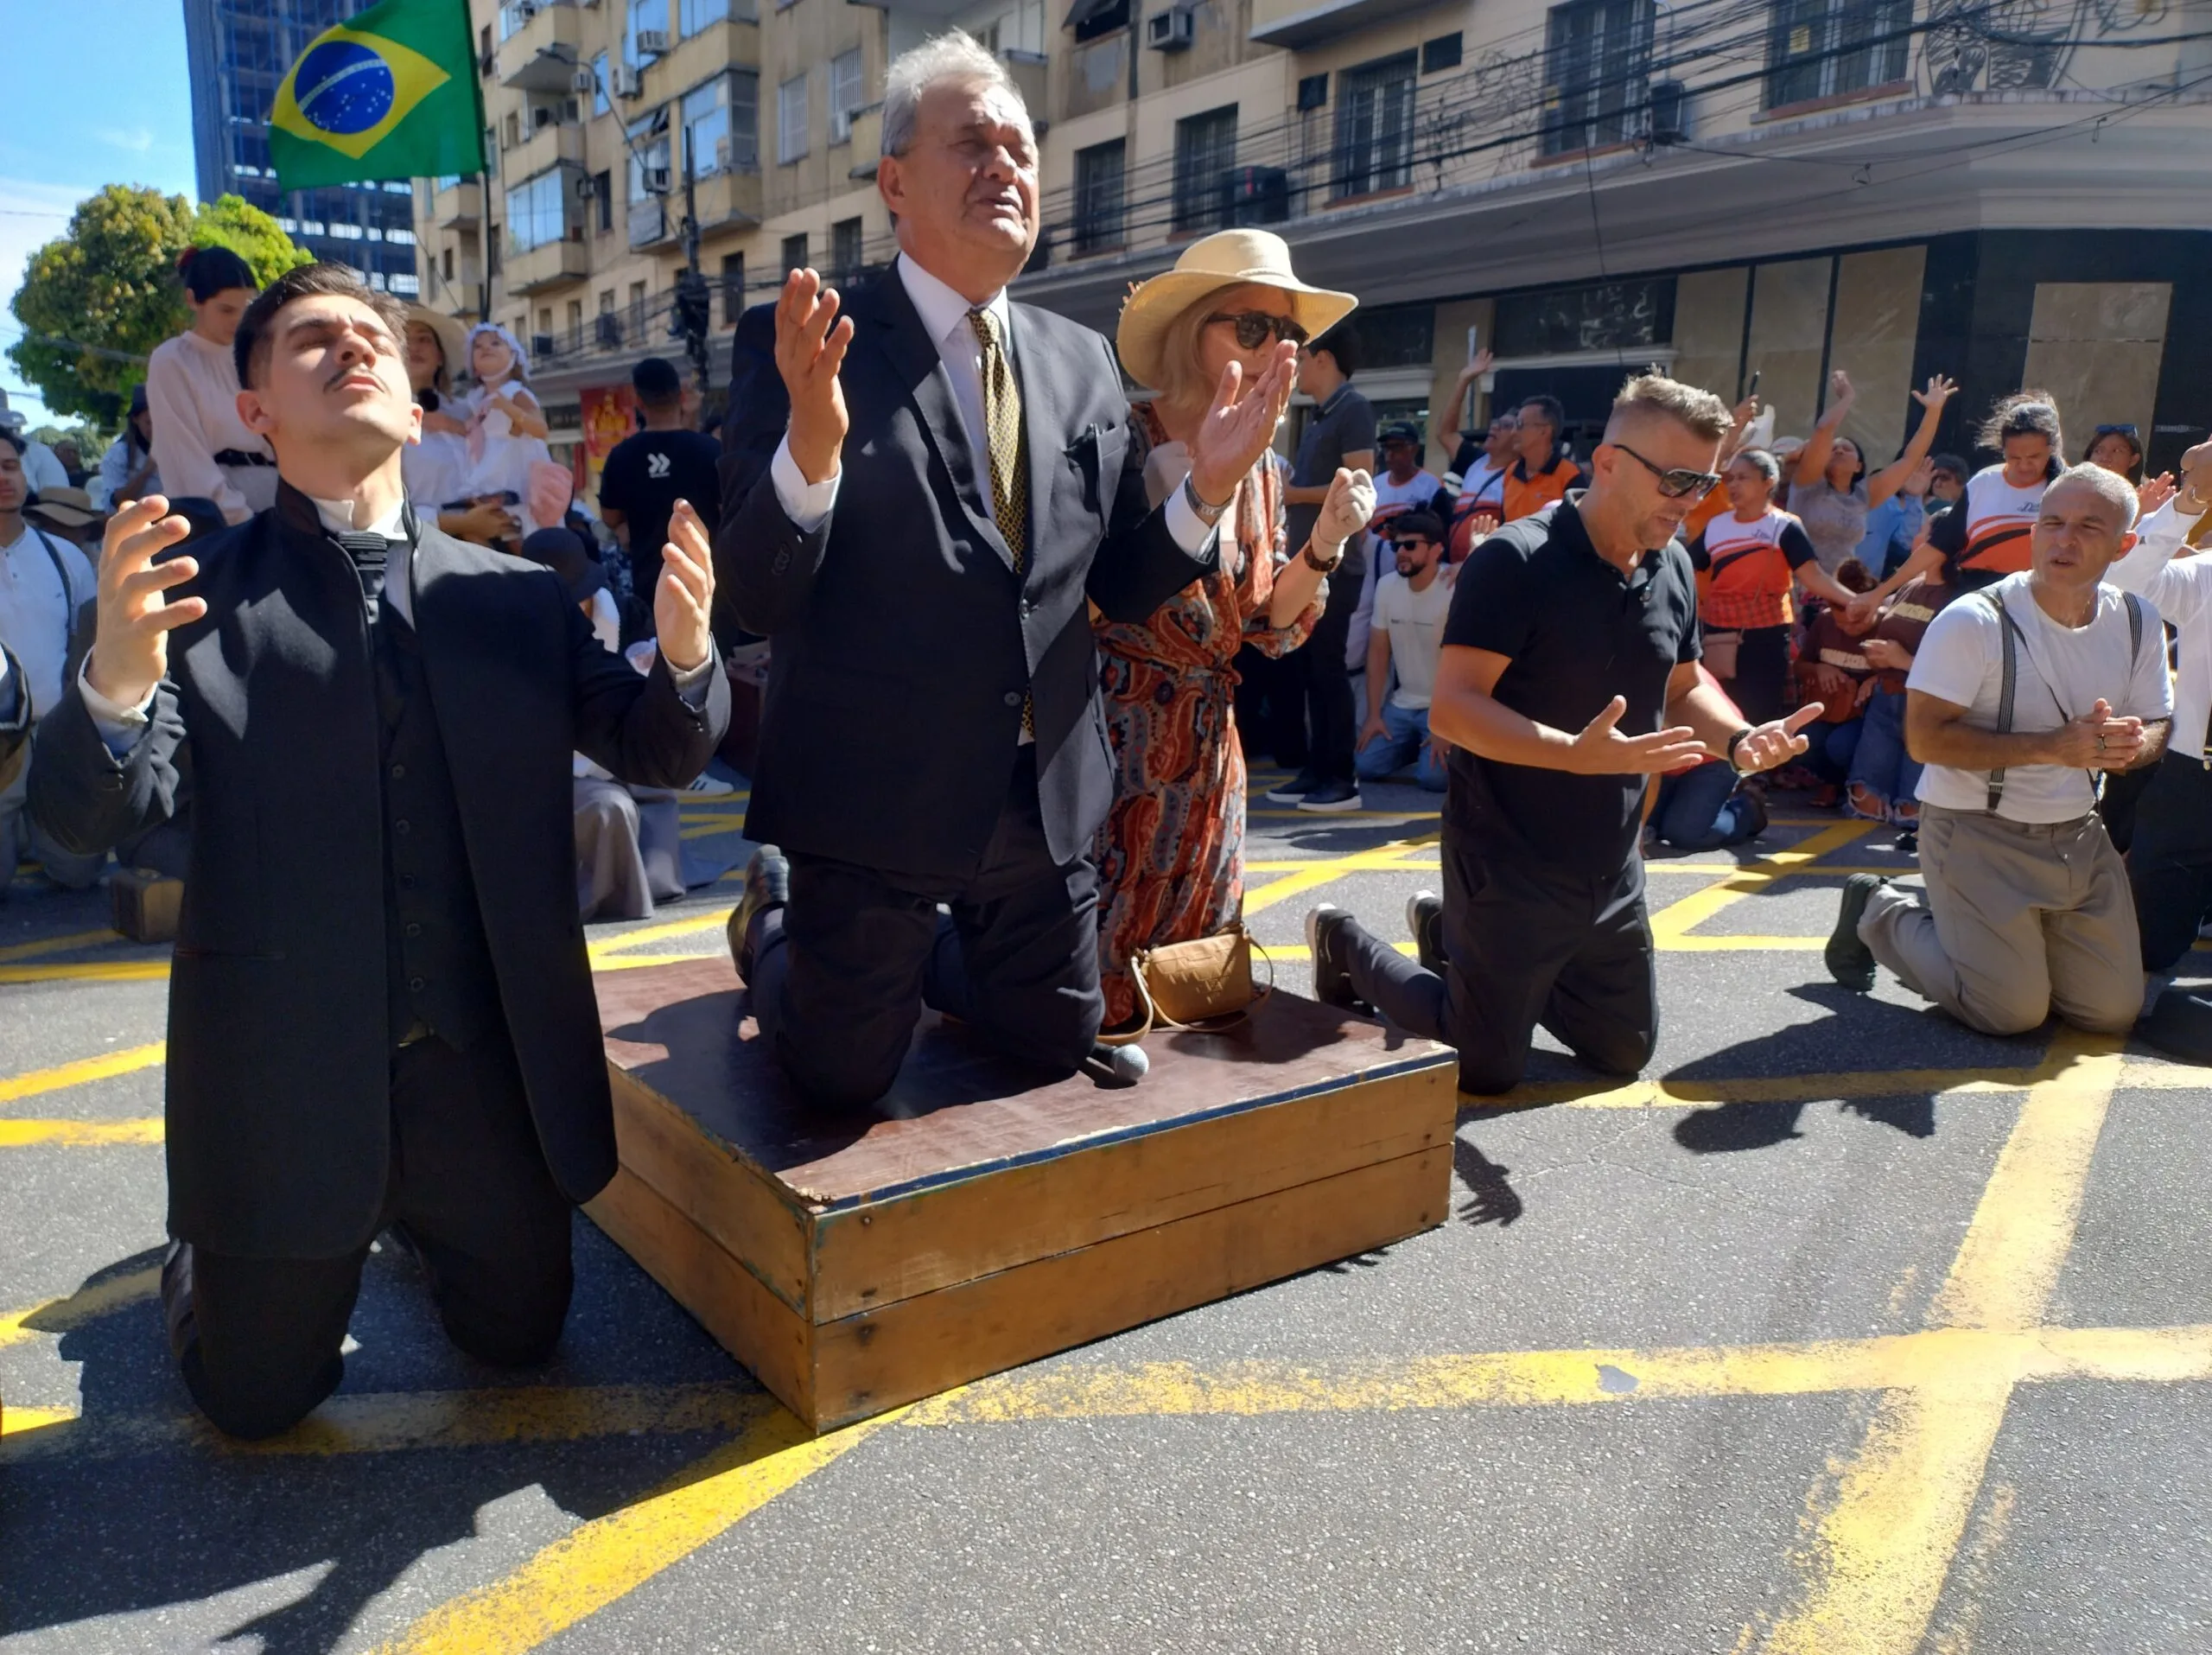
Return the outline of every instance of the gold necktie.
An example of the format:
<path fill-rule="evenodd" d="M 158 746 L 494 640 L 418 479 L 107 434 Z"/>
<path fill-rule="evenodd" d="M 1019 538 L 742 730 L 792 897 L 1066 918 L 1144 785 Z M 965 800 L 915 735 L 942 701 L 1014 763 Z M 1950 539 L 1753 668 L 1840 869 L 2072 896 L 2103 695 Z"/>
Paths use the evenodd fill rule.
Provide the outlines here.
<path fill-rule="evenodd" d="M 995 317 L 984 309 L 969 310 L 968 317 L 982 347 L 982 382 L 995 519 L 1009 549 L 1017 577 L 1026 568 L 1027 501 L 1022 413 L 1019 390 L 999 338 Z"/>
<path fill-rule="evenodd" d="M 1027 518 L 1024 431 L 1019 389 L 999 339 L 995 318 L 985 309 L 970 309 L 968 318 L 982 347 L 982 382 L 995 519 L 1008 547 L 1018 580 L 1026 571 Z M 1034 739 L 1033 698 L 1025 691 L 1022 708 L 1022 734 Z"/>

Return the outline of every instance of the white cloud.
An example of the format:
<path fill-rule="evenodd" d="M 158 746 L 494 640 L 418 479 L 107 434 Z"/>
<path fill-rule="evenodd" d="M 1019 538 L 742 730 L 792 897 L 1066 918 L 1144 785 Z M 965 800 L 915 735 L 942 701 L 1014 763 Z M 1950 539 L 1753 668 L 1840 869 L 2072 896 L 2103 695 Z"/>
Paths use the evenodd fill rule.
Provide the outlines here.
<path fill-rule="evenodd" d="M 93 135 L 100 143 L 134 154 L 145 154 L 151 150 L 155 143 L 155 135 L 149 130 L 142 127 L 125 131 L 110 128 L 97 129 Z"/>

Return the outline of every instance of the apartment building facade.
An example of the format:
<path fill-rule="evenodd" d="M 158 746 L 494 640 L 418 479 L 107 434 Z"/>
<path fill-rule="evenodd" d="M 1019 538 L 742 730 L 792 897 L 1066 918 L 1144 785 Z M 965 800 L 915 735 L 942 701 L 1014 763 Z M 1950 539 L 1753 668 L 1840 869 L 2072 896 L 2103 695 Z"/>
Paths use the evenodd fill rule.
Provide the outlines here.
<path fill-rule="evenodd" d="M 1848 369 L 1863 393 L 1847 429 L 1873 455 L 1902 443 L 1914 385 L 1939 370 L 1962 380 L 1944 445 L 1997 394 L 2025 382 L 2053 390 L 2073 425 L 2136 423 L 2160 463 L 2212 421 L 2212 341 L 2177 315 L 2176 289 L 2212 258 L 2212 181 L 2201 162 L 2212 123 L 2212 0 L 1083 0 L 957 5 L 754 0 L 472 0 L 486 70 L 488 182 L 417 186 L 425 299 L 464 315 L 483 309 L 541 344 L 557 437 L 568 396 L 620 380 L 638 354 L 678 351 L 667 334 L 688 153 L 696 184 L 702 267 L 718 289 L 715 382 L 725 381 L 728 319 L 799 259 L 842 271 L 886 261 L 890 228 L 871 187 L 883 65 L 909 41 L 958 23 L 1001 53 L 1029 99 L 1042 137 L 1045 236 L 1018 294 L 1109 331 L 1128 283 L 1166 266 L 1187 240 L 1228 224 L 1262 224 L 1285 234 L 1306 278 L 1360 293 L 1370 397 L 1427 428 L 1437 463 L 1462 421 L 1539 389 L 1560 396 L 1586 438 L 1624 373 L 1654 362 L 1734 398 L 1757 379 L 1783 432 L 1810 427 L 1832 367 Z M 1474 341 L 1499 358 L 1471 408 L 1442 406 Z"/>

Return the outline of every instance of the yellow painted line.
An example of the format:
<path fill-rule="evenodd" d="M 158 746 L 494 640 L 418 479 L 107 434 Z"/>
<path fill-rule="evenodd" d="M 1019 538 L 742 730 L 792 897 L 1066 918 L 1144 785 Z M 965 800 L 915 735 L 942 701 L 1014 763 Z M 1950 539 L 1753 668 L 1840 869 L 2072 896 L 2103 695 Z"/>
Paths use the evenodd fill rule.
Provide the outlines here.
<path fill-rule="evenodd" d="M 96 946 L 113 945 L 122 940 L 114 930 L 109 928 L 67 934 L 10 945 L 0 948 L 0 963 L 43 958 L 50 954 Z"/>
<path fill-rule="evenodd" d="M 1402 857 L 1432 843 L 1434 836 L 1424 835 L 1369 850 L 1321 860 L 1245 893 L 1243 909 L 1249 915 L 1357 871 L 1395 871 Z"/>
<path fill-rule="evenodd" d="M 1802 1557 L 1806 1575 L 1803 1590 L 1788 1613 L 1764 1628 L 1757 1646 L 1775 1655 L 1907 1655 L 1920 1649 L 1979 1493 L 2018 1372 L 2000 1365 L 1959 1368 L 1925 1389 L 1886 1391 L 1876 1409 L 1859 1450 L 1836 1474 Z M 1992 1174 L 1929 1318 L 1938 1329 L 2021 1335 L 2041 1319 L 2072 1240 L 2094 1149 L 2121 1073 L 2118 1043 L 2063 1031 L 2057 1038 Z"/>
<path fill-rule="evenodd" d="M 31 1439 L 33 1434 L 67 1426 L 78 1417 L 77 1411 L 70 1408 L 29 1406 L 10 1404 L 0 1416 L 0 1438 Z M 0 1457 L 14 1459 L 13 1452 L 0 1451 Z"/>
<path fill-rule="evenodd" d="M 613 935 L 597 938 L 589 944 L 587 953 L 596 964 L 610 955 L 654 942 L 692 936 L 724 928 L 734 907 L 721 907 Z"/>
<path fill-rule="evenodd" d="M 157 1041 L 0 1079 L 0 1103 L 7 1103 L 140 1071 L 162 1064 L 165 1054 L 165 1043 Z"/>
<path fill-rule="evenodd" d="M 1811 863 L 1871 831 L 1873 824 L 1863 821 L 1832 824 L 1787 849 L 1767 854 L 1707 888 L 1685 896 L 1650 916 L 1650 924 L 1656 939 L 1663 948 L 1742 898 L 1762 891 Z"/>
<path fill-rule="evenodd" d="M 163 1141 L 165 1125 L 162 1117 L 143 1117 L 116 1120 L 0 1119 L 0 1149 L 37 1147 L 82 1148 L 125 1144 L 155 1144 Z"/>
<path fill-rule="evenodd" d="M 1721 1078 L 1660 1077 L 1607 1085 L 1601 1082 L 1566 1081 L 1526 1085 L 1496 1098 L 1462 1096 L 1461 1108 L 1471 1111 L 1547 1106 L 1626 1110 L 1677 1107 L 1707 1108 L 1750 1104 L 1800 1103 L 1923 1094 L 1937 1097 L 2024 1092 L 2033 1084 L 2036 1072 L 2025 1068 L 1980 1070 L 1880 1070 L 1800 1075 Z"/>
<path fill-rule="evenodd" d="M 674 963 L 728 958 L 726 948 L 707 952 L 683 952 L 665 953 L 612 956 L 594 961 L 593 967 L 595 973 L 638 969 Z"/>
<path fill-rule="evenodd" d="M 1434 811 L 1376 811 L 1364 809 L 1322 812 L 1304 811 L 1294 807 L 1248 809 L 1248 818 L 1295 819 L 1319 825 L 1335 821 L 1370 819 L 1398 821 L 1440 819 L 1440 812 Z"/>
<path fill-rule="evenodd" d="M 746 1517 L 901 1416 L 894 1412 L 823 1437 L 812 1438 L 793 1416 L 779 1410 L 650 1496 L 582 1525 L 542 1550 L 508 1577 L 432 1611 L 375 1655 L 516 1655 L 536 1647 L 607 1607 L 719 1536 Z"/>
<path fill-rule="evenodd" d="M 0 965 L 0 984 L 67 981 L 124 982 L 164 980 L 169 976 L 170 965 L 167 958 L 120 962 L 41 964 Z"/>
<path fill-rule="evenodd" d="M 1824 949 L 1827 938 L 1773 935 L 1661 935 L 1656 933 L 1655 915 L 1655 951 L 1670 952 L 1816 952 Z"/>
<path fill-rule="evenodd" d="M 149 1267 L 85 1286 L 73 1294 L 11 1313 L 0 1314 L 0 1348 L 25 1342 L 40 1334 L 61 1334 L 113 1311 L 154 1295 L 159 1289 L 159 1268 Z"/>
<path fill-rule="evenodd" d="M 696 824 L 679 827 L 679 839 L 687 841 L 706 837 L 741 833 L 742 825 L 742 821 L 734 818 L 723 823 Z"/>

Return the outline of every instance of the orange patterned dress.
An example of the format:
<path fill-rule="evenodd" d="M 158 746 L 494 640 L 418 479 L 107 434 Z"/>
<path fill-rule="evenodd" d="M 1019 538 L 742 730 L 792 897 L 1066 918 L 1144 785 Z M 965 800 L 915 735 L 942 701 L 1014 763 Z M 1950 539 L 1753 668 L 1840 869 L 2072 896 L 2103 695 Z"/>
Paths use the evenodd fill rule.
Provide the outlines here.
<path fill-rule="evenodd" d="M 1117 623 L 1095 617 L 1107 727 L 1118 771 L 1116 800 L 1093 851 L 1101 881 L 1101 969 L 1108 1028 L 1133 1022 L 1139 1011 L 1128 961 L 1137 950 L 1217 933 L 1241 913 L 1247 782 L 1234 720 L 1235 656 L 1248 641 L 1271 657 L 1303 645 L 1319 617 L 1326 588 L 1288 627 L 1274 628 L 1268 617 L 1276 567 L 1288 554 L 1281 472 L 1268 455 L 1245 477 L 1224 521 L 1219 570 L 1181 591 L 1142 624 Z M 1153 445 L 1168 440 L 1150 404 L 1138 404 L 1139 425 Z"/>

